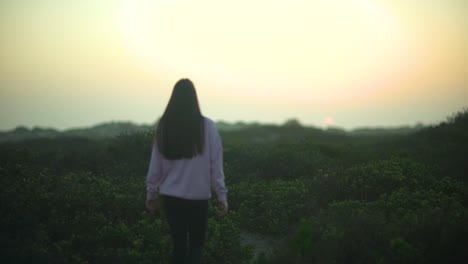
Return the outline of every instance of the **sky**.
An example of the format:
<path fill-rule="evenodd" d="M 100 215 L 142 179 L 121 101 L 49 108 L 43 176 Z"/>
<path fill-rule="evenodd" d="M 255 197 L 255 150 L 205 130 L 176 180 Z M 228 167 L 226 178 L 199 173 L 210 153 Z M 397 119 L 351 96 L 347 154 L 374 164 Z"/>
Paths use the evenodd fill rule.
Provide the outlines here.
<path fill-rule="evenodd" d="M 305 125 L 323 126 L 332 125 L 349 129 L 365 126 L 392 126 L 437 123 L 468 106 L 468 0 L 241 0 L 231 1 L 209 0 L 113 0 L 89 0 L 73 1 L 51 0 L 0 0 L 0 130 L 12 129 L 18 126 L 66 128 L 89 126 L 106 121 L 129 121 L 148 124 L 158 119 L 164 110 L 174 85 L 181 78 L 190 78 L 195 84 L 203 114 L 215 120 L 279 123 L 294 117 Z"/>

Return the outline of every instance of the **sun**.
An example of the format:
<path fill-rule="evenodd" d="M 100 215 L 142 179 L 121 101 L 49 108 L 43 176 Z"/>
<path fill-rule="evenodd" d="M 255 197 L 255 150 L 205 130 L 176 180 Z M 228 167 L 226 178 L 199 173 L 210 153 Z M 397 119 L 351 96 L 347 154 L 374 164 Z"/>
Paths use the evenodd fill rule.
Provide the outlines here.
<path fill-rule="evenodd" d="M 329 126 L 334 125 L 334 119 L 332 117 L 328 116 L 329 117 L 325 117 L 323 121 L 326 126 Z"/>

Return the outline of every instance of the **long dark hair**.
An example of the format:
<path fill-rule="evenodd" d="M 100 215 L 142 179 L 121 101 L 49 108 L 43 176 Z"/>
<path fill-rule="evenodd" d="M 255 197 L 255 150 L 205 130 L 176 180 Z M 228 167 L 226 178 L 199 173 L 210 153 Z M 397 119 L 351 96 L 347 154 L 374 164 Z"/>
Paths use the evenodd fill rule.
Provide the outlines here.
<path fill-rule="evenodd" d="M 204 140 L 204 120 L 201 113 L 194 85 L 189 79 L 181 79 L 175 85 L 170 99 L 163 115 L 160 120 L 156 130 L 156 140 L 159 151 L 165 158 L 171 160 L 191 158 L 203 152 Z"/>

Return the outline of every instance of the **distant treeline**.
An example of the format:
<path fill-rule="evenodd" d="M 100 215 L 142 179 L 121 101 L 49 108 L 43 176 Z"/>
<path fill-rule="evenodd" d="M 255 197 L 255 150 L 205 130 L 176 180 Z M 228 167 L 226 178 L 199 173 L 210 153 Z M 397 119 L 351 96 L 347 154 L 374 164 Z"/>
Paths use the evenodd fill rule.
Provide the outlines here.
<path fill-rule="evenodd" d="M 281 137 L 277 134 L 269 132 L 279 130 L 279 132 L 288 130 L 293 132 L 295 137 L 299 136 L 301 137 L 313 134 L 343 135 L 350 136 L 381 136 L 404 135 L 411 134 L 426 127 L 420 123 L 413 126 L 381 127 L 365 127 L 348 130 L 338 127 L 331 126 L 325 129 L 318 128 L 318 127 L 302 125 L 297 119 L 290 119 L 282 124 L 264 124 L 257 122 L 240 122 L 230 123 L 223 121 L 216 122 L 218 129 L 225 133 L 231 133 L 241 136 L 245 134 L 257 134 L 250 140 L 255 143 L 274 141 Z M 30 139 L 48 138 L 69 137 L 83 137 L 93 139 L 100 139 L 114 137 L 123 134 L 130 134 L 140 132 L 147 132 L 152 133 L 157 123 L 140 125 L 126 121 L 113 121 L 109 122 L 105 122 L 89 127 L 83 127 L 67 129 L 62 131 L 54 128 L 46 128 L 37 126 L 30 128 L 23 126 L 19 126 L 14 129 L 5 131 L 0 131 L 0 142 L 15 142 Z M 261 131 L 269 131 L 265 136 Z"/>

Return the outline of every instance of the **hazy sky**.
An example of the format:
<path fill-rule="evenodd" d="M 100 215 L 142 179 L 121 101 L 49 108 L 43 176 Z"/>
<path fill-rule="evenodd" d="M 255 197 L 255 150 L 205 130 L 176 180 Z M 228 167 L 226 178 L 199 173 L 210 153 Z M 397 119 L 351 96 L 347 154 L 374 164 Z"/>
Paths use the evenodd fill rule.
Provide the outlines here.
<path fill-rule="evenodd" d="M 136 0 L 107 1 L 89 0 L 72 1 L 54 0 L 0 0 L 0 130 L 10 129 L 19 125 L 64 128 L 86 126 L 105 121 L 129 120 L 139 123 L 154 122 L 163 111 L 175 82 L 184 76 L 192 79 L 196 86 L 203 113 L 216 120 L 234 121 L 238 120 L 280 123 L 293 116 L 305 124 L 322 126 L 327 123 L 348 128 L 360 126 L 386 126 L 437 122 L 468 105 L 468 1 L 462 0 L 246 0 L 227 1 L 217 0 L 178 1 Z"/>

